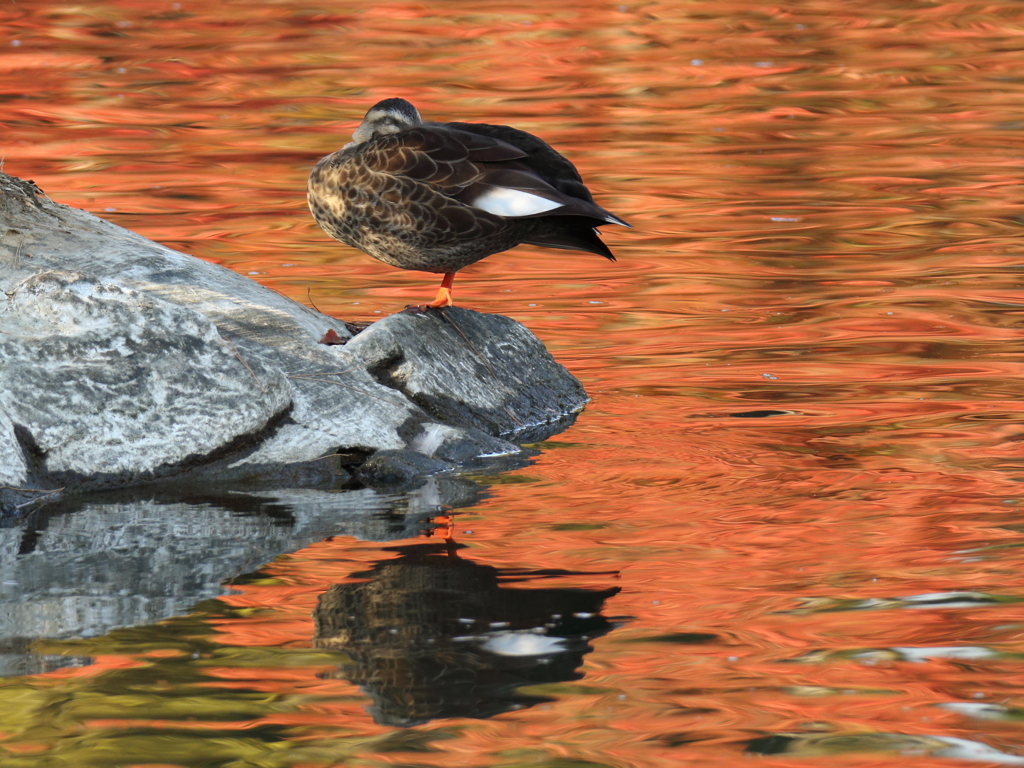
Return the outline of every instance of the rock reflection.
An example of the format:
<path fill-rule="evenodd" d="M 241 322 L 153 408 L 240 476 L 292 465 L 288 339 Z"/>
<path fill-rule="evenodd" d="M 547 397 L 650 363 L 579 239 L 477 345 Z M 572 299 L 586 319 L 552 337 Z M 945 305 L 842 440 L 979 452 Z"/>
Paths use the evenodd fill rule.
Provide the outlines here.
<path fill-rule="evenodd" d="M 250 493 L 214 488 L 139 489 L 129 492 L 91 495 L 54 504 L 9 527 L 0 527 L 0 677 L 44 669 L 28 650 L 32 640 L 99 636 L 121 627 L 151 624 L 188 611 L 198 602 L 230 591 L 225 582 L 283 553 L 291 552 L 329 536 L 346 535 L 365 540 L 384 541 L 418 536 L 429 527 L 429 518 L 443 508 L 456 508 L 476 504 L 485 492 L 484 486 L 466 477 L 428 477 L 419 489 L 401 493 L 384 493 L 370 489 L 335 491 L 302 488 Z"/>
<path fill-rule="evenodd" d="M 458 717 L 483 718 L 546 701 L 545 697 L 518 691 L 522 686 L 580 679 L 583 674 L 576 671 L 591 648 L 589 641 L 610 631 L 614 624 L 599 613 L 605 601 L 620 590 L 616 587 L 603 590 L 514 588 L 503 584 L 550 574 L 525 571 L 503 571 L 459 556 L 460 545 L 439 542 L 390 548 L 400 557 L 379 563 L 369 571 L 352 575 L 368 581 L 336 585 L 322 595 L 315 611 L 314 647 L 343 651 L 349 658 L 332 677 L 342 677 L 360 686 L 374 700 L 370 711 L 377 723 L 394 726 L 412 726 L 437 718 Z"/>

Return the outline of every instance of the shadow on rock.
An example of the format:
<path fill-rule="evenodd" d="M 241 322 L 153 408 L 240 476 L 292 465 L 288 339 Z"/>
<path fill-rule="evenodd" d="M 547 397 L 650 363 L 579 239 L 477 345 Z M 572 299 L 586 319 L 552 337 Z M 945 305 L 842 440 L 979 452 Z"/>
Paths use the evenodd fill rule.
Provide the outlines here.
<path fill-rule="evenodd" d="M 365 582 L 336 585 L 322 595 L 314 614 L 315 626 L 314 647 L 343 651 L 349 659 L 333 676 L 344 678 L 362 687 L 374 702 L 370 710 L 377 723 L 394 726 L 412 726 L 437 718 L 460 717 L 483 718 L 550 700 L 516 690 L 524 686 L 580 679 L 583 675 L 576 671 L 591 648 L 589 641 L 614 629 L 614 623 L 600 614 L 605 601 L 620 590 L 616 587 L 600 590 L 565 588 L 544 589 L 507 587 L 507 583 L 561 574 L 551 572 L 503 571 L 459 556 L 457 544 L 440 542 L 391 548 L 400 557 L 377 564 L 371 571 L 353 574 Z"/>

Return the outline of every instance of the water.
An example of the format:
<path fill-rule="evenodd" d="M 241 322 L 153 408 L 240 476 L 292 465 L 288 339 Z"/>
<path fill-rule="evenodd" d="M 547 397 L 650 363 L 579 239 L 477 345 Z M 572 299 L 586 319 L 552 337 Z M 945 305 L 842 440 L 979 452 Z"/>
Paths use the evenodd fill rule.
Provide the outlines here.
<path fill-rule="evenodd" d="M 380 4 L 25 2 L 0 7 L 4 171 L 35 180 L 52 197 L 244 274 L 346 320 L 370 320 L 435 295 L 435 277 L 391 269 L 325 238 L 305 211 L 304 179 L 315 160 L 345 143 L 367 106 L 388 95 L 410 98 L 427 118 L 508 123 L 540 135 L 574 159 L 600 203 L 636 225 L 606 235 L 619 260 L 522 248 L 468 268 L 455 283 L 458 304 L 524 321 L 585 384 L 594 401 L 573 428 L 543 445 L 531 466 L 505 474 L 443 480 L 408 496 L 338 495 L 337 504 L 310 505 L 297 490 L 242 498 L 138 495 L 46 509 L 2 535 L 4 590 L 0 739 L 4 767 L 93 766 L 731 766 L 756 755 L 762 765 L 1019 764 L 1024 761 L 1024 599 L 1021 318 L 1023 108 L 1019 3 L 803 2 L 775 8 L 746 1 L 663 3 Z M 428 535 L 442 500 L 456 507 L 454 548 Z"/>

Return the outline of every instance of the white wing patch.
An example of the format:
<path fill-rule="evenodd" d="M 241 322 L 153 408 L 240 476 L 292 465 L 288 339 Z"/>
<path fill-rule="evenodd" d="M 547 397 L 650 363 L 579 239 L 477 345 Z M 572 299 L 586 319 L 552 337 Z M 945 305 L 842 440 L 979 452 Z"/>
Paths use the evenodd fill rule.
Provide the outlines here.
<path fill-rule="evenodd" d="M 480 645 L 484 649 L 497 655 L 506 656 L 533 657 L 554 654 L 567 650 L 565 638 L 534 634 L 528 630 L 510 630 L 502 632 L 488 633 L 482 636 L 483 641 Z"/>
<path fill-rule="evenodd" d="M 473 206 L 493 214 L 506 217 L 523 217 L 543 213 L 561 207 L 561 204 L 524 191 L 506 187 L 492 187 L 472 201 Z"/>

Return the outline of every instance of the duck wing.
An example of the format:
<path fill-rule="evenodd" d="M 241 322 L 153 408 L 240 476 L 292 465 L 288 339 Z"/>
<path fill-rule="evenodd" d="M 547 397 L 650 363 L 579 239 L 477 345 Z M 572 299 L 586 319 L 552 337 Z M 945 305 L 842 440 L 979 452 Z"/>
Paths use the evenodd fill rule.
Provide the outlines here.
<path fill-rule="evenodd" d="M 455 122 L 444 124 L 445 128 L 511 146 L 520 151 L 523 155 L 499 163 L 487 164 L 491 173 L 483 182 L 525 191 L 559 202 L 563 207 L 533 214 L 583 216 L 597 220 L 592 226 L 609 223 L 630 227 L 627 222 L 597 205 L 574 165 L 540 138 L 509 126 Z M 499 173 L 508 170 L 519 171 L 515 176 Z M 558 195 L 550 195 L 552 189 Z"/>
<path fill-rule="evenodd" d="M 415 232 L 419 240 L 445 246 L 492 237 L 507 225 L 504 217 L 475 207 L 466 198 L 469 190 L 486 175 L 481 163 L 513 161 L 524 156 L 522 151 L 505 143 L 458 132 L 448 132 L 429 125 L 417 125 L 396 133 L 383 135 L 358 144 L 353 144 L 328 159 L 327 173 L 337 190 L 348 190 L 353 199 L 349 206 L 364 221 L 379 221 L 381 225 Z"/>
<path fill-rule="evenodd" d="M 360 165 L 367 170 L 410 179 L 427 185 L 451 197 L 457 197 L 461 191 L 482 179 L 486 172 L 479 164 L 517 160 L 525 156 L 524 152 L 506 143 L 458 131 L 446 131 L 430 125 L 424 125 L 380 137 L 360 146 L 358 153 Z"/>
<path fill-rule="evenodd" d="M 432 220 L 432 235 L 439 241 L 488 236 L 510 220 L 537 219 L 538 223 L 529 227 L 522 242 L 549 247 L 590 252 L 615 260 L 594 227 L 609 223 L 630 225 L 597 205 L 570 162 L 537 137 L 509 127 L 462 123 L 450 124 L 424 123 L 396 133 L 378 137 L 357 147 L 359 174 L 369 172 L 378 179 L 391 178 L 381 190 L 382 197 L 397 196 L 421 210 L 421 226 Z"/>
<path fill-rule="evenodd" d="M 426 184 L 434 191 L 471 208 L 483 221 L 489 218 L 486 214 L 508 219 L 548 216 L 578 216 L 594 220 L 589 226 L 625 222 L 596 205 L 572 164 L 539 139 L 524 132 L 502 126 L 489 126 L 463 123 L 449 124 L 426 123 L 397 133 L 379 137 L 361 146 L 359 151 L 360 165 L 365 169 Z M 516 146 L 495 135 L 463 128 L 499 129 L 523 146 Z"/>

